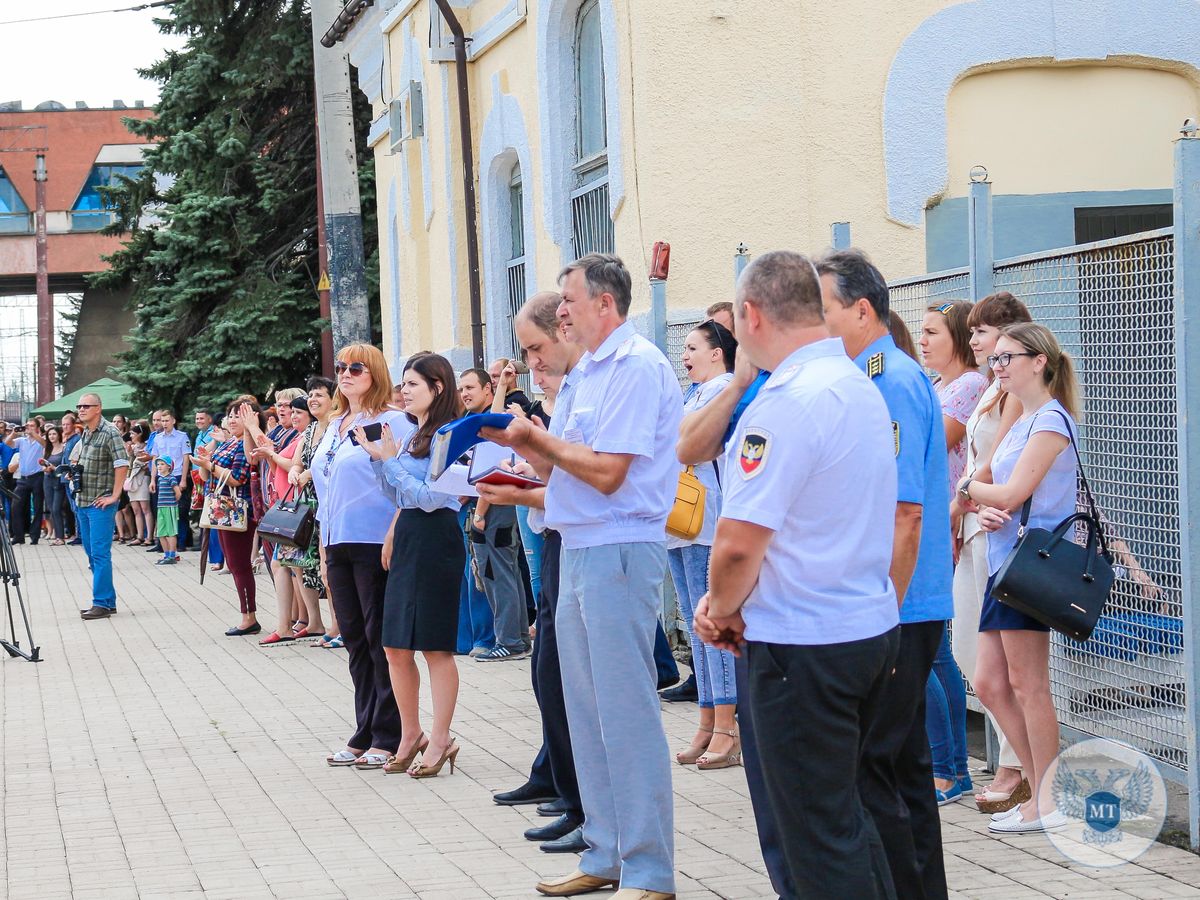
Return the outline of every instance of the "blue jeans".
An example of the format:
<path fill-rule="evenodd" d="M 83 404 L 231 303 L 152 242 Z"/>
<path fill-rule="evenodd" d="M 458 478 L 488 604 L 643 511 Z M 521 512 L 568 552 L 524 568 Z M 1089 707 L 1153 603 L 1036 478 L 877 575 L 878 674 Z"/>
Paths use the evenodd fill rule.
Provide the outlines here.
<path fill-rule="evenodd" d="M 217 531 L 210 531 L 208 546 L 208 561 L 213 565 L 223 565 L 225 557 L 219 541 Z"/>
<path fill-rule="evenodd" d="M 926 687 L 926 729 L 929 740 L 933 765 L 933 776 L 940 779 L 957 780 L 969 778 L 966 732 L 966 693 L 962 674 L 952 655 L 947 632 L 944 628 L 941 640 Z"/>
<path fill-rule="evenodd" d="M 668 550 L 668 563 L 691 644 L 693 667 L 697 681 L 700 708 L 736 704 L 737 698 L 734 658 L 730 652 L 718 650 L 705 644 L 695 635 L 692 625 L 695 603 L 708 591 L 708 568 L 711 546 L 694 545 Z"/>
<path fill-rule="evenodd" d="M 463 581 L 460 590 L 460 606 L 458 623 L 457 651 L 462 654 L 468 653 L 474 648 L 492 649 L 495 645 L 494 623 L 492 610 L 485 593 L 477 587 L 471 565 L 470 547 L 464 532 L 463 540 L 468 552 Z M 473 508 L 473 503 L 461 508 L 458 514 L 460 526 L 464 528 Z"/>
<path fill-rule="evenodd" d="M 116 594 L 114 589 L 111 551 L 117 503 L 103 508 L 87 505 L 80 505 L 77 510 L 77 522 L 82 545 L 87 555 L 92 572 L 92 605 L 116 609 Z"/>
<path fill-rule="evenodd" d="M 529 571 L 530 583 L 535 601 L 540 597 L 541 585 L 541 559 L 544 540 L 542 534 L 533 532 L 528 525 L 529 508 L 517 505 L 516 509 L 518 525 Z"/>

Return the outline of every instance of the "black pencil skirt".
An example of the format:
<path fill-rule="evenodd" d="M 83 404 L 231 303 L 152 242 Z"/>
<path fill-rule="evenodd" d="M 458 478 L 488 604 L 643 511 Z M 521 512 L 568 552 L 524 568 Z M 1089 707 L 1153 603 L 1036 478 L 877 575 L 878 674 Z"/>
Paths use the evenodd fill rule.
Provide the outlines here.
<path fill-rule="evenodd" d="M 455 511 L 440 509 L 430 513 L 417 509 L 401 510 L 395 526 L 391 562 L 386 586 L 382 633 L 383 646 L 396 649 L 456 652 L 460 586 L 465 565 L 465 547 Z"/>

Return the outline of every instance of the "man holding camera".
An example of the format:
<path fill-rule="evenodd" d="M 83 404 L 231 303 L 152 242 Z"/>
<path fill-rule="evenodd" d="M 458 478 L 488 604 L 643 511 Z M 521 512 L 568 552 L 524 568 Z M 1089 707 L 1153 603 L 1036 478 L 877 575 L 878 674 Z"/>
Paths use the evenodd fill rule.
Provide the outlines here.
<path fill-rule="evenodd" d="M 15 430 L 9 432 L 3 440 L 18 451 L 18 468 L 15 487 L 16 498 L 13 502 L 11 520 L 11 535 L 14 544 L 24 544 L 27 531 L 31 545 L 36 546 L 41 535 L 44 499 L 42 471 L 42 460 L 46 452 L 39 423 L 34 419 L 29 419 L 25 424 L 23 436 L 18 437 Z"/>
<path fill-rule="evenodd" d="M 93 599 L 91 608 L 81 611 L 81 618 L 88 620 L 107 618 L 116 612 L 116 596 L 113 581 L 111 550 L 115 517 L 129 465 L 128 456 L 120 433 L 110 422 L 103 418 L 100 398 L 94 394 L 85 394 L 79 399 L 77 410 L 84 429 L 80 442 L 78 462 L 75 472 L 77 480 L 78 529 L 92 570 L 93 584 Z"/>

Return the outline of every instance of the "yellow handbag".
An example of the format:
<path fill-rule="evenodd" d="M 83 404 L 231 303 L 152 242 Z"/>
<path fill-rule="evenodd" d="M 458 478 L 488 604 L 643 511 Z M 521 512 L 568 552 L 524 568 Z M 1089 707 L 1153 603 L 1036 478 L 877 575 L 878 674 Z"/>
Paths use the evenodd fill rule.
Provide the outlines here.
<path fill-rule="evenodd" d="M 695 474 L 693 466 L 687 466 L 679 475 L 675 501 L 668 517 L 666 532 L 673 537 L 690 540 L 698 536 L 703 526 L 707 489 Z"/>

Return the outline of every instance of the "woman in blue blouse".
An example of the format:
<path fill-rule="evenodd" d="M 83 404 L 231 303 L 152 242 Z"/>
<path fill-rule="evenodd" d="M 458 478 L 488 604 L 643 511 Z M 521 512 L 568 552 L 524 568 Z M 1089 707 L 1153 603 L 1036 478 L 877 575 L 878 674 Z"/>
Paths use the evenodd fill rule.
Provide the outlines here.
<path fill-rule="evenodd" d="M 392 530 L 382 549 L 382 563 L 388 570 L 383 621 L 383 641 L 402 725 L 402 739 L 388 771 L 406 771 L 415 778 L 436 776 L 448 760 L 453 773 L 458 748 L 449 734 L 458 692 L 458 671 L 453 657 L 457 641 L 459 588 L 465 563 L 465 550 L 457 522 L 458 498 L 432 490 L 427 481 L 431 442 L 436 429 L 462 415 L 454 371 L 447 359 L 434 354 L 420 354 L 409 360 L 401 382 L 406 414 L 417 429 L 398 448 L 390 428 L 385 425 L 379 444 L 370 443 L 358 428 L 357 440 L 371 455 L 384 490 L 394 497 L 397 509 Z M 418 700 L 420 677 L 414 658 L 417 650 L 423 654 L 430 673 L 434 718 L 431 732 L 427 737 L 421 727 Z"/>

